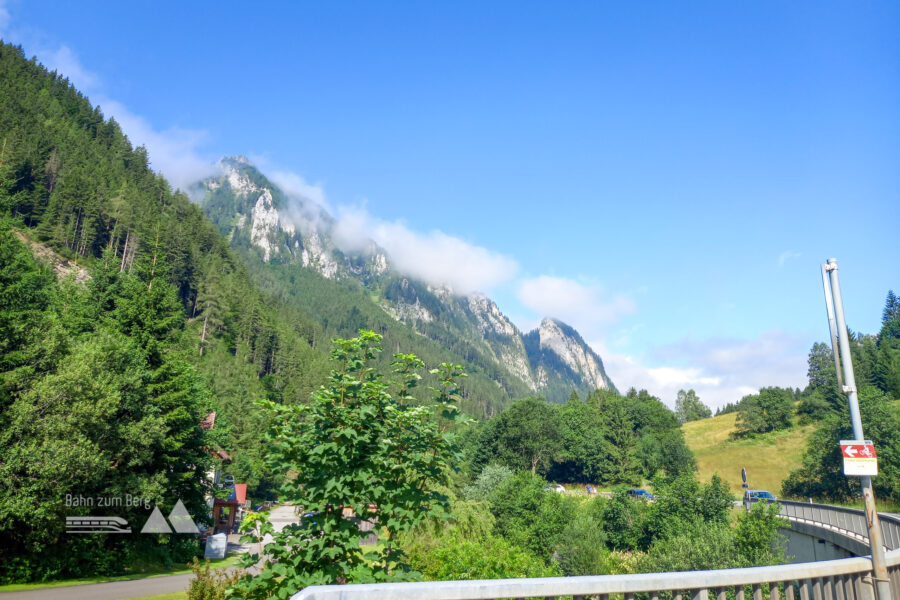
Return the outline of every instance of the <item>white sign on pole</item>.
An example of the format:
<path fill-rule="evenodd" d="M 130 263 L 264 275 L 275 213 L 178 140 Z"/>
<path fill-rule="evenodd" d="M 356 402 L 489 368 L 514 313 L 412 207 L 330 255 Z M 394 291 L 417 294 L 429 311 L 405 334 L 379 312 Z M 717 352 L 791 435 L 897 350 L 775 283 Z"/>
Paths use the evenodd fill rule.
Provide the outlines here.
<path fill-rule="evenodd" d="M 841 440 L 840 444 L 843 458 L 844 474 L 848 476 L 874 476 L 878 474 L 877 456 L 874 445 L 871 440 Z"/>

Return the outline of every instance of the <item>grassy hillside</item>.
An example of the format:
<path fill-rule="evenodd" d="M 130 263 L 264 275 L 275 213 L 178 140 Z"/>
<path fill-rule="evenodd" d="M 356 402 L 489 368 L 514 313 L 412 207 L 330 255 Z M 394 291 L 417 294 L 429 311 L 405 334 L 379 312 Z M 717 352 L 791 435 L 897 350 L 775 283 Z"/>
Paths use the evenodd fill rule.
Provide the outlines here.
<path fill-rule="evenodd" d="M 788 430 L 766 434 L 750 439 L 732 439 L 731 435 L 735 430 L 736 412 L 688 423 L 681 426 L 686 442 L 695 455 L 698 466 L 698 475 L 701 480 L 707 480 L 717 472 L 737 495 L 741 493 L 741 467 L 746 468 L 750 489 L 766 489 L 780 496 L 781 483 L 792 470 L 800 466 L 807 439 L 814 429 L 814 425 L 796 426 Z"/>

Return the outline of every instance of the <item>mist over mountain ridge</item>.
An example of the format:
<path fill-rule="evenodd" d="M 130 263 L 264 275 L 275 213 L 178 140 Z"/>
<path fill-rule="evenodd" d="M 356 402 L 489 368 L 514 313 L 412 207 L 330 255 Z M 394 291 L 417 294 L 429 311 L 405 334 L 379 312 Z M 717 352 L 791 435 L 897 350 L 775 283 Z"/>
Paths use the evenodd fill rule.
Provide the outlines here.
<path fill-rule="evenodd" d="M 333 283 L 358 284 L 363 295 L 396 323 L 461 354 L 464 358 L 486 368 L 497 387 L 510 398 L 528 394 L 542 395 L 555 402 L 564 402 L 574 390 L 584 394 L 597 389 L 616 389 L 605 372 L 601 359 L 573 328 L 555 319 L 545 318 L 538 327 L 524 335 L 485 294 L 436 279 L 435 273 L 429 272 L 429 280 L 396 250 L 392 252 L 365 235 L 364 223 L 349 223 L 330 214 L 323 201 L 285 192 L 244 157 L 227 157 L 219 160 L 220 175 L 202 180 L 192 188 L 206 214 L 237 249 L 258 261 L 257 268 L 291 279 L 299 267 Z M 310 291 L 292 290 L 293 296 L 306 294 L 308 302 L 301 307 L 324 323 L 333 322 L 311 305 Z M 306 278 L 305 285 L 315 287 L 315 279 Z M 457 265 L 455 275 L 467 265 Z M 350 308 L 361 310 L 359 301 Z"/>

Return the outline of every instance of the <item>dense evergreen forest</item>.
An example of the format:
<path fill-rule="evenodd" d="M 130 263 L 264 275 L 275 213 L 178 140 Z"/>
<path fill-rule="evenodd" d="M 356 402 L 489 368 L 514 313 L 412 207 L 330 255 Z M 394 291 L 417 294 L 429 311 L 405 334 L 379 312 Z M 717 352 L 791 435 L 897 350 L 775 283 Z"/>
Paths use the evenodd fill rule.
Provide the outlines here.
<path fill-rule="evenodd" d="M 65 515 L 85 512 L 65 505 L 65 497 L 132 494 L 170 510 L 180 496 L 190 508 L 203 500 L 205 455 L 196 449 L 218 445 L 235 457 L 227 468 L 238 481 L 248 482 L 255 497 L 265 496 L 281 476 L 268 470 L 262 455 L 263 416 L 253 400 L 262 398 L 291 403 L 305 400 L 326 374 L 326 354 L 315 349 L 325 332 L 295 307 L 259 291 L 217 230 L 189 200 L 150 169 L 145 148 L 133 148 L 114 120 L 107 119 L 63 78 L 26 59 L 20 48 L 0 44 L 0 205 L 3 260 L 0 266 L 0 431 L 0 476 L 7 484 L 0 491 L 0 578 L 20 578 L 120 569 L 120 564 L 94 565 L 66 547 L 76 536 L 61 537 Z M 59 261 L 87 271 L 88 285 L 57 281 L 50 271 L 32 258 L 29 244 L 53 250 Z M 218 412 L 214 431 L 205 433 L 198 424 L 210 411 Z M 174 472 L 191 472 L 192 482 L 167 481 Z M 42 551 L 41 569 L 28 561 Z M 51 560 L 48 549 L 58 552 L 58 563 Z"/>
<path fill-rule="evenodd" d="M 372 300 L 373 293 L 354 280 L 334 281 L 323 277 L 299 264 L 264 264 L 256 254 L 255 249 L 240 248 L 236 250 L 251 266 L 254 280 L 260 288 L 288 305 L 301 307 L 317 317 L 317 321 L 329 337 L 352 337 L 361 329 L 373 330 L 384 336 L 386 352 L 378 361 L 381 368 L 387 368 L 394 353 L 399 351 L 413 352 L 431 366 L 447 360 L 467 364 L 469 376 L 462 386 L 461 408 L 471 415 L 481 418 L 496 414 L 509 404 L 510 398 L 522 398 L 531 391 L 517 380 L 506 380 L 495 362 L 484 356 L 481 348 L 458 334 L 462 328 L 444 325 L 424 324 L 420 329 L 425 335 L 395 320 L 378 304 Z M 437 321 L 453 317 L 436 305 L 433 309 Z M 390 279 L 385 286 L 398 289 L 400 283 L 395 279 Z M 431 376 L 425 373 L 426 383 L 432 384 Z M 500 387 L 496 381 L 502 381 L 506 389 Z"/>

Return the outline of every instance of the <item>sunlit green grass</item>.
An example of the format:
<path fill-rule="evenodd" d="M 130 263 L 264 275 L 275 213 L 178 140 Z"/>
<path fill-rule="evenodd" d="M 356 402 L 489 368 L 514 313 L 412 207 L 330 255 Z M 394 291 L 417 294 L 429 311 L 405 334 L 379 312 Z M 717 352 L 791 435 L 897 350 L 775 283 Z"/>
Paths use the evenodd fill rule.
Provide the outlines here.
<path fill-rule="evenodd" d="M 10 584 L 0 586 L 0 592 L 24 591 L 57 587 L 132 580 L 191 573 L 191 569 L 180 565 L 169 570 L 161 569 L 150 570 L 139 573 L 133 573 L 116 576 L 102 576 L 34 583 L 20 584 Z M 218 568 L 230 567 L 238 564 L 239 555 L 233 555 L 224 559 L 210 560 L 211 567 Z"/>
<path fill-rule="evenodd" d="M 746 468 L 750 489 L 764 489 L 780 496 L 782 481 L 795 469 L 800 466 L 807 439 L 814 429 L 813 425 L 799 426 L 750 438 L 733 439 L 731 435 L 735 430 L 737 412 L 687 423 L 682 426 L 686 442 L 695 455 L 698 465 L 698 477 L 704 482 L 717 472 L 737 496 L 742 494 L 741 467 Z"/>

